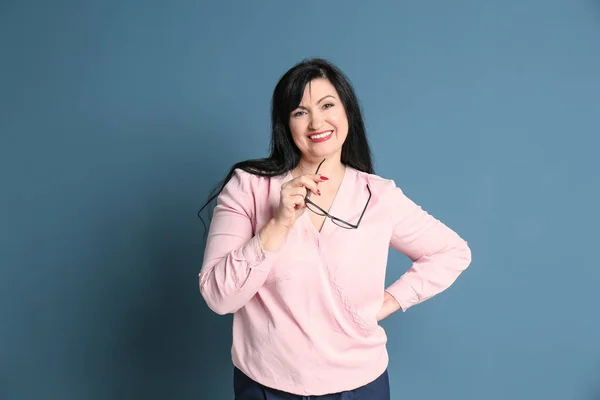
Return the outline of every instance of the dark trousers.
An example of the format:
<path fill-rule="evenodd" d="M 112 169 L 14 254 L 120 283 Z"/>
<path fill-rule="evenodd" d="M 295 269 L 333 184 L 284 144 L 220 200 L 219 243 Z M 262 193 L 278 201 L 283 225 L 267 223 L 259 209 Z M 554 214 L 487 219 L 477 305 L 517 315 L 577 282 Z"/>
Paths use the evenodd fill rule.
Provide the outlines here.
<path fill-rule="evenodd" d="M 390 396 L 389 379 L 387 370 L 374 381 L 366 385 L 356 389 L 339 393 L 319 396 L 304 396 L 292 394 L 266 387 L 254 381 L 237 368 L 234 367 L 234 386 L 235 400 L 337 400 L 390 400 Z"/>

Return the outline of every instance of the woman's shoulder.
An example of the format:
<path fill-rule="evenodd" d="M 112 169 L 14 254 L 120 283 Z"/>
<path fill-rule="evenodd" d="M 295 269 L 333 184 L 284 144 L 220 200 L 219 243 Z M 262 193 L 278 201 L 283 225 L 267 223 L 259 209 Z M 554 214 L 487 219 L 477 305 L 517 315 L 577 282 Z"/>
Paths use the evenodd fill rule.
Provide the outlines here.
<path fill-rule="evenodd" d="M 354 172 L 358 180 L 363 181 L 368 184 L 371 188 L 380 192 L 386 192 L 397 188 L 396 182 L 393 179 L 373 173 L 370 173 L 351 168 Z"/>
<path fill-rule="evenodd" d="M 231 174 L 223 186 L 217 197 L 218 201 L 222 203 L 234 204 L 250 213 L 252 212 L 256 203 L 263 201 L 270 191 L 269 187 L 271 178 L 258 175 L 241 168 L 234 168 L 231 172 Z"/>
<path fill-rule="evenodd" d="M 396 219 L 400 218 L 409 210 L 413 210 L 416 204 L 407 196 L 404 190 L 398 185 L 394 179 L 376 174 L 357 171 L 357 176 L 369 185 L 373 196 L 377 201 L 386 206 L 390 214 L 390 218 Z"/>
<path fill-rule="evenodd" d="M 372 194 L 375 198 L 393 208 L 396 205 L 406 199 L 406 195 L 403 189 L 397 183 L 394 179 L 374 173 L 368 173 L 363 171 L 355 170 L 355 173 L 357 177 L 357 182 L 368 184 Z"/>
<path fill-rule="evenodd" d="M 240 190 L 248 192 L 256 192 L 266 188 L 271 185 L 271 183 L 274 179 L 283 181 L 286 177 L 287 173 L 275 176 L 264 176 L 250 172 L 240 168 L 234 168 L 231 178 L 228 184 L 237 188 Z"/>

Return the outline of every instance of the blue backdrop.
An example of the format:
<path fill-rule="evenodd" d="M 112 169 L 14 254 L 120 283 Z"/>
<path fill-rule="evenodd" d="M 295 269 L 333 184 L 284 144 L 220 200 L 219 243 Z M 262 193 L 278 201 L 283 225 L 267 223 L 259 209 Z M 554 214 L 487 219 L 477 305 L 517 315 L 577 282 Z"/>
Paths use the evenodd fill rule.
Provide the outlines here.
<path fill-rule="evenodd" d="M 203 227 L 195 212 L 234 161 L 267 155 L 269 135 L 269 100 L 278 77 L 303 57 L 322 56 L 338 64 L 352 78 L 362 103 L 379 175 L 395 180 L 411 198 L 459 232 L 472 245 L 473 263 L 452 288 L 429 301 L 383 321 L 389 337 L 392 399 L 527 399 L 562 400 L 600 398 L 600 265 L 598 261 L 600 90 L 600 2 L 593 0 L 446 1 L 394 2 L 247 2 L 155 1 L 3 1 L 0 5 L 0 177 L 0 399 L 231 399 L 230 317 L 213 315 L 200 298 L 197 279 L 203 252 Z M 410 264 L 404 256 L 391 254 L 388 281 L 396 279 Z"/>

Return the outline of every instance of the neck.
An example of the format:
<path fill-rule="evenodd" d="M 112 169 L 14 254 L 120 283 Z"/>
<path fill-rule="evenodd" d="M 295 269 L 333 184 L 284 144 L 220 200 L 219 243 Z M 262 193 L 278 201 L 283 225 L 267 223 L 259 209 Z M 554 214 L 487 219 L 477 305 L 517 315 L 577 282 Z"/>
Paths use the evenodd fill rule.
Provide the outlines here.
<path fill-rule="evenodd" d="M 319 169 L 319 174 L 327 177 L 331 179 L 337 177 L 342 176 L 345 169 L 344 165 L 338 157 L 338 159 L 328 158 L 323 162 L 323 159 L 313 160 L 309 160 L 302 158 L 296 168 L 298 175 L 305 174 L 314 174 L 318 167 Z"/>

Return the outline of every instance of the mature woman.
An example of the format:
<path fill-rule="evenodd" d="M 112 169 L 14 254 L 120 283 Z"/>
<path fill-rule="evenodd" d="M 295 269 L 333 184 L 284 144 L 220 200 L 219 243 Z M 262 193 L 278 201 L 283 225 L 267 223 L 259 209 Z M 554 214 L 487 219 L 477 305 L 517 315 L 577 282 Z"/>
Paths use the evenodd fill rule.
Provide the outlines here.
<path fill-rule="evenodd" d="M 325 60 L 313 59 L 299 63 L 285 73 L 276 86 L 272 100 L 271 154 L 265 159 L 243 161 L 234 165 L 216 194 L 217 201 L 207 238 L 203 264 L 199 276 L 200 292 L 210 308 L 218 314 L 234 313 L 232 354 L 235 399 L 345 399 L 386 400 L 390 398 L 386 333 L 378 322 L 398 310 L 403 311 L 447 289 L 470 264 L 471 254 L 467 243 L 452 230 L 429 214 L 407 197 L 394 181 L 377 176 L 373 171 L 371 155 L 357 98 L 349 81 L 340 70 Z M 408 256 L 413 262 L 411 268 L 389 287 L 384 286 L 389 247 Z"/>

